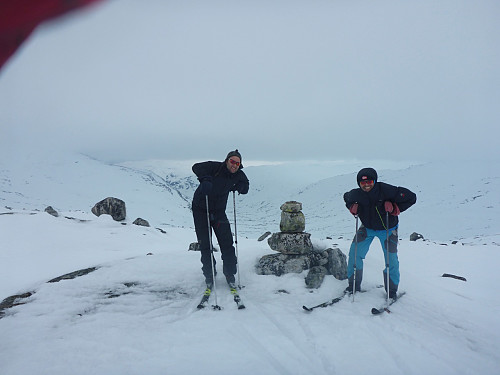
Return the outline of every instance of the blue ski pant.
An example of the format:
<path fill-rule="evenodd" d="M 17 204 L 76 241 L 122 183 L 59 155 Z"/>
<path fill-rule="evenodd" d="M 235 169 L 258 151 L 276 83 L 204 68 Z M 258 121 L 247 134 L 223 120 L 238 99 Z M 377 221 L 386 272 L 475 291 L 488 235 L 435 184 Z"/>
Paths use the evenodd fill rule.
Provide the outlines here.
<path fill-rule="evenodd" d="M 384 254 L 384 259 L 387 267 L 384 270 L 384 281 L 388 264 L 389 268 L 389 277 L 391 282 L 397 286 L 400 280 L 399 263 L 397 252 L 398 240 L 398 226 L 389 229 L 388 234 L 389 243 L 387 247 L 387 233 L 386 230 L 373 230 L 362 226 L 358 229 L 357 238 L 357 250 L 356 247 L 356 235 L 354 238 L 350 248 L 347 269 L 348 278 L 354 275 L 354 260 L 356 263 L 356 269 L 358 272 L 363 270 L 363 262 L 369 250 L 369 248 L 374 238 L 377 237 L 381 243 Z M 387 248 L 389 249 L 389 256 L 387 259 Z"/>

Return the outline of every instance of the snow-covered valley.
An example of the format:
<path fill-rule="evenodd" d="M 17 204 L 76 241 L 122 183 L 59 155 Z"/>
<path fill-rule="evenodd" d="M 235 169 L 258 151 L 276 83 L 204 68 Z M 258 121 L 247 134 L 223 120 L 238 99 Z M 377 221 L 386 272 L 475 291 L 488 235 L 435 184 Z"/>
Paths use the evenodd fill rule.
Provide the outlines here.
<path fill-rule="evenodd" d="M 496 292 L 500 281 L 496 266 L 499 262 L 500 178 L 494 162 L 406 164 L 374 161 L 369 164 L 379 170 L 379 180 L 410 188 L 418 194 L 417 204 L 401 215 L 400 235 L 401 288 L 407 294 L 391 308 L 392 313 L 373 317 L 369 310 L 384 303 L 384 289 L 371 289 L 382 282 L 383 258 L 380 246 L 374 242 L 365 262 L 364 288 L 368 290 L 353 301 L 347 298 L 331 307 L 306 313 L 301 306 L 318 304 L 340 294 L 347 283 L 328 276 L 319 290 L 306 289 L 303 274 L 288 274 L 280 277 L 256 275 L 254 267 L 259 257 L 273 252 L 265 241 L 256 241 L 264 231 L 279 232 L 280 205 L 289 200 L 301 201 L 307 228 L 316 247 L 339 247 L 346 255 L 354 232 L 354 220 L 343 204 L 342 194 L 355 186 L 355 173 L 368 162 L 302 162 L 245 167 L 251 186 L 248 196 L 236 196 L 240 274 L 244 288 L 239 292 L 248 308 L 238 311 L 222 278 L 217 281 L 220 311 L 195 309 L 204 288 L 198 253 L 187 249 L 195 237 L 189 205 L 196 182 L 188 163 L 151 161 L 111 165 L 80 155 L 32 155 L 0 161 L 0 300 L 16 294 L 31 293 L 21 304 L 4 310 L 0 323 L 0 374 L 253 374 L 340 374 L 351 373 L 392 374 L 497 374 L 500 363 L 500 298 Z M 107 214 L 97 218 L 90 211 L 92 205 L 110 195 L 124 200 L 128 206 L 126 224 L 113 221 Z M 83 276 L 49 283 L 55 277 L 92 267 L 92 271 Z M 138 216 L 149 221 L 151 228 L 131 224 Z M 43 211 L 50 204 L 61 214 L 55 218 Z M 412 231 L 421 233 L 426 240 L 408 241 Z M 444 272 L 465 277 L 467 281 L 441 277 Z M 228 217 L 233 218 L 233 201 L 229 201 Z"/>

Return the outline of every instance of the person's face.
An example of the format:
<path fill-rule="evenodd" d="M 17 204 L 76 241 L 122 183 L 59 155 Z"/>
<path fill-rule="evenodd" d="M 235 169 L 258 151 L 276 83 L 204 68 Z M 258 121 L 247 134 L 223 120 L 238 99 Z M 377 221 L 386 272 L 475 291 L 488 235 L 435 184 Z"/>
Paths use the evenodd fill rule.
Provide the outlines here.
<path fill-rule="evenodd" d="M 227 169 L 232 173 L 236 173 L 238 170 L 240 166 L 241 161 L 239 157 L 235 156 L 231 156 L 226 162 Z"/>
<path fill-rule="evenodd" d="M 374 187 L 374 180 L 362 180 L 364 181 L 360 181 L 360 187 L 363 191 L 368 192 Z"/>

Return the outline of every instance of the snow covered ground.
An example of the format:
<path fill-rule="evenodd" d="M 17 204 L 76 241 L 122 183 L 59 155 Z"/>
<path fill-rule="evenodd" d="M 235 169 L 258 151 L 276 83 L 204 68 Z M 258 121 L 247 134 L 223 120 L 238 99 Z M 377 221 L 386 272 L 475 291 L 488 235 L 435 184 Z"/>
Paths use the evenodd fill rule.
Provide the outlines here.
<path fill-rule="evenodd" d="M 166 167 L 159 162 L 137 171 L 137 165 L 112 166 L 80 155 L 50 156 L 26 155 L 22 158 L 0 160 L 0 299 L 27 292 L 33 294 L 5 312 L 0 321 L 0 375 L 43 374 L 317 374 L 500 374 L 500 324 L 499 265 L 500 175 L 494 163 L 403 165 L 375 162 L 383 181 L 408 187 L 418 194 L 417 204 L 401 215 L 400 237 L 401 289 L 408 293 L 391 308 L 392 313 L 372 317 L 370 308 L 383 306 L 385 294 L 375 287 L 382 283 L 383 258 L 380 244 L 374 243 L 366 259 L 363 287 L 369 291 L 330 307 L 307 313 L 301 308 L 329 300 L 343 291 L 347 283 L 328 276 L 319 290 L 306 289 L 303 274 L 289 274 L 281 277 L 256 275 L 254 268 L 259 257 L 273 252 L 265 241 L 257 242 L 257 237 L 267 230 L 279 231 L 279 204 L 292 199 L 303 202 L 307 229 L 317 247 L 337 246 L 346 254 L 354 231 L 354 219 L 343 206 L 341 194 L 355 185 L 355 174 L 361 162 L 314 165 L 250 166 L 245 169 L 252 185 L 248 196 L 237 196 L 240 276 L 246 310 L 237 310 L 222 277 L 217 280 L 217 299 L 222 311 L 195 309 L 204 289 L 198 253 L 187 250 L 195 238 L 188 206 L 192 190 L 190 172 L 170 171 L 170 179 L 166 182 Z M 127 202 L 127 226 L 105 215 L 97 218 L 89 210 L 97 201 L 111 195 Z M 96 270 L 80 277 L 47 283 L 58 276 L 93 266 Z M 151 222 L 149 229 L 130 224 L 139 216 Z M 414 230 L 424 235 L 427 241 L 410 242 L 409 236 Z M 60 212 L 57 218 L 42 211 L 49 204 Z M 465 277 L 467 281 L 440 277 L 444 272 Z"/>

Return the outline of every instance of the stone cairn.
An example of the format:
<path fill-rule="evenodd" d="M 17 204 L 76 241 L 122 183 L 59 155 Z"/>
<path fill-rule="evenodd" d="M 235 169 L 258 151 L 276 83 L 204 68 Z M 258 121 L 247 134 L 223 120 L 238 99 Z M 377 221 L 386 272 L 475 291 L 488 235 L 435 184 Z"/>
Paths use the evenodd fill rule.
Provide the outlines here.
<path fill-rule="evenodd" d="M 304 232 L 305 228 L 305 217 L 302 211 L 302 203 L 294 201 L 288 201 L 280 207 L 281 211 L 280 232 L 272 234 L 268 241 L 268 243 L 272 250 L 277 251 L 279 254 L 271 254 L 263 256 L 258 262 L 256 269 L 257 274 L 264 275 L 273 275 L 280 276 L 287 273 L 300 273 L 305 270 L 309 270 L 305 280 L 307 288 L 318 288 L 322 285 L 323 280 L 326 275 L 332 275 L 339 280 L 343 280 L 347 278 L 347 268 L 346 257 L 338 248 L 322 250 L 315 249 L 311 241 L 311 234 Z"/>

